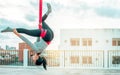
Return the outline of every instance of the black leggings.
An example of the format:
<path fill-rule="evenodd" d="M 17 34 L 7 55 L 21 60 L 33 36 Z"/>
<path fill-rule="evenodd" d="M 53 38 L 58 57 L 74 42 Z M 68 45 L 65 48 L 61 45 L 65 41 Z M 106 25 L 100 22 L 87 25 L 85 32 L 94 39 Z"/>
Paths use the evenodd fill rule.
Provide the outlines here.
<path fill-rule="evenodd" d="M 47 15 L 45 14 L 42 19 L 42 28 L 46 30 L 47 30 L 46 36 L 42 39 L 45 40 L 47 43 L 47 41 L 51 41 L 53 39 L 54 35 L 52 29 L 44 22 L 47 17 Z M 40 37 L 41 31 L 40 29 L 28 30 L 29 29 L 20 28 L 16 28 L 16 29 L 18 33 L 22 33 L 35 37 Z"/>

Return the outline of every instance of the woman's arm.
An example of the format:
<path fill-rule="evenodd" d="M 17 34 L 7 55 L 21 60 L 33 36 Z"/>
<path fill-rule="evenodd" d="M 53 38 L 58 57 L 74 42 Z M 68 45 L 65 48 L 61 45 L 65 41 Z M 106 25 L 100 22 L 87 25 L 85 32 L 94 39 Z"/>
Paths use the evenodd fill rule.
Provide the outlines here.
<path fill-rule="evenodd" d="M 22 40 L 29 45 L 32 49 L 32 50 L 37 51 L 37 47 L 33 44 L 26 38 L 25 37 L 18 33 L 16 29 L 15 30 L 14 28 L 13 33 L 16 35 Z"/>

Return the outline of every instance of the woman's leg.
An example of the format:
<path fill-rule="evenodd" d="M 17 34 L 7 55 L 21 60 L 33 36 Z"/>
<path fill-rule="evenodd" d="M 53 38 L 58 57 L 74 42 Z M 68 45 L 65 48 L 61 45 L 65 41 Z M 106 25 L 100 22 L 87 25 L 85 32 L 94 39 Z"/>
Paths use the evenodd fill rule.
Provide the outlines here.
<path fill-rule="evenodd" d="M 42 31 L 38 29 L 30 30 L 22 28 L 16 28 L 16 31 L 19 33 L 23 33 L 31 36 L 38 37 L 40 36 L 41 32 Z M 9 27 L 7 27 L 7 28 L 1 31 L 2 32 L 13 32 L 14 29 L 13 29 Z"/>
<path fill-rule="evenodd" d="M 17 32 L 19 33 L 23 33 L 31 36 L 38 37 L 40 36 L 41 32 L 41 30 L 39 29 L 30 30 L 22 28 L 16 28 Z"/>
<path fill-rule="evenodd" d="M 47 30 L 46 36 L 42 39 L 46 41 L 51 41 L 53 39 L 54 35 L 52 30 L 44 21 L 48 16 L 51 12 L 52 10 L 51 9 L 51 5 L 49 4 L 47 4 L 48 11 L 46 13 L 42 18 L 42 28 L 46 30 Z"/>
<path fill-rule="evenodd" d="M 54 34 L 51 28 L 44 22 L 43 22 L 42 26 L 43 24 L 42 28 L 46 30 L 47 30 L 46 36 L 43 38 L 46 42 L 50 41 L 54 38 Z"/>
<path fill-rule="evenodd" d="M 48 2 L 47 5 L 48 10 L 47 11 L 42 18 L 42 21 L 45 21 L 48 16 L 52 11 L 51 8 L 51 6 Z"/>
<path fill-rule="evenodd" d="M 42 22 L 45 21 L 48 16 L 49 15 L 44 14 L 42 18 Z"/>

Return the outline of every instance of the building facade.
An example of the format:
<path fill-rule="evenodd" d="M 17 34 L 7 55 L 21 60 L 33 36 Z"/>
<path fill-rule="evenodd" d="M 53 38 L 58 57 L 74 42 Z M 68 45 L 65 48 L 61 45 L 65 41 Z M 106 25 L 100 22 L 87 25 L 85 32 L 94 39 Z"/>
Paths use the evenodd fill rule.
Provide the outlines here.
<path fill-rule="evenodd" d="M 60 40 L 60 44 L 59 49 L 62 50 L 66 49 L 71 50 L 119 50 L 120 48 L 120 29 L 62 29 L 61 32 Z"/>
<path fill-rule="evenodd" d="M 59 49 L 61 50 L 65 50 L 69 51 L 67 52 L 62 56 L 65 56 L 64 61 L 65 61 L 65 65 L 68 66 L 73 65 L 79 67 L 77 66 L 82 67 L 95 67 L 99 68 L 97 67 L 113 68 L 117 66 L 120 66 L 120 58 L 119 60 L 120 54 L 120 29 L 62 29 L 60 35 L 60 42 Z"/>

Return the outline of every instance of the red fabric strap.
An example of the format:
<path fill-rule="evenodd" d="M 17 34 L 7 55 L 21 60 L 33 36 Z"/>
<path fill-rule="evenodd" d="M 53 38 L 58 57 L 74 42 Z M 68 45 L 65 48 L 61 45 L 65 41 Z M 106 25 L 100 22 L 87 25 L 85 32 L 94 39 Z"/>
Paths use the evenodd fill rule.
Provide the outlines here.
<path fill-rule="evenodd" d="M 40 37 L 43 38 L 46 36 L 47 30 L 41 28 L 41 32 Z M 51 41 L 47 41 L 45 42 L 49 45 Z"/>
<path fill-rule="evenodd" d="M 41 32 L 40 37 L 43 38 L 44 38 L 47 32 L 47 30 L 43 29 L 41 29 Z"/>

